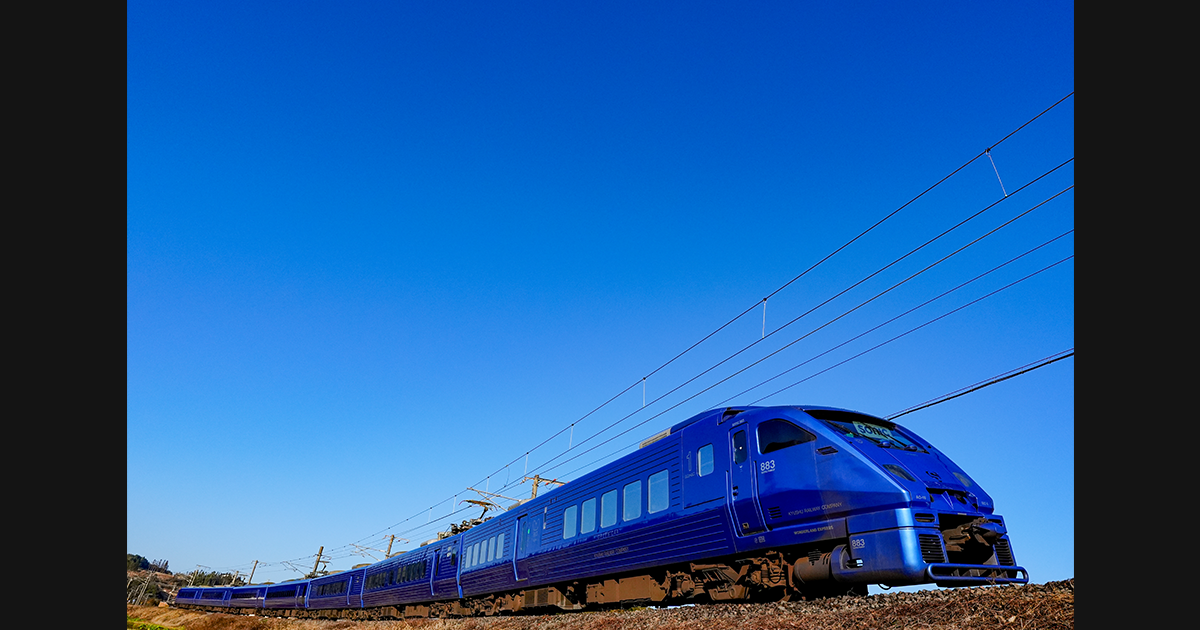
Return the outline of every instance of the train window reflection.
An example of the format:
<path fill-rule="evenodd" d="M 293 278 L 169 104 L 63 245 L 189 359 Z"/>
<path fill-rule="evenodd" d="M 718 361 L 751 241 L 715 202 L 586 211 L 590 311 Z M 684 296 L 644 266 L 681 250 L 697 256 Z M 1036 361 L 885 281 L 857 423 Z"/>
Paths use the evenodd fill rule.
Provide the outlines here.
<path fill-rule="evenodd" d="M 602 495 L 601 500 L 601 527 L 607 527 L 616 524 L 616 516 L 617 490 L 612 490 Z"/>
<path fill-rule="evenodd" d="M 699 476 L 704 476 L 712 473 L 714 468 L 713 453 L 713 444 L 709 444 L 698 449 L 697 455 Z"/>
<path fill-rule="evenodd" d="M 666 509 L 669 505 L 669 470 L 664 470 L 650 476 L 648 486 L 649 499 L 648 500 L 648 513 L 655 513 Z"/>
<path fill-rule="evenodd" d="M 624 485 L 623 498 L 623 520 L 626 521 L 632 520 L 640 516 L 641 510 L 641 480 Z"/>
<path fill-rule="evenodd" d="M 596 499 L 593 498 L 586 501 L 582 504 L 581 523 L 581 533 L 588 533 L 595 530 L 596 526 Z"/>
<path fill-rule="evenodd" d="M 794 424 L 782 419 L 773 419 L 760 424 L 757 430 L 759 449 L 760 453 L 765 454 L 799 444 L 816 440 L 815 436 Z"/>
<path fill-rule="evenodd" d="M 563 511 L 563 539 L 573 538 L 577 532 L 577 506 L 572 506 Z"/>
<path fill-rule="evenodd" d="M 892 448 L 912 451 L 927 452 L 897 426 L 886 424 L 882 421 L 876 421 L 866 416 L 857 415 L 852 418 L 821 418 L 845 436 L 864 438 L 884 448 Z"/>

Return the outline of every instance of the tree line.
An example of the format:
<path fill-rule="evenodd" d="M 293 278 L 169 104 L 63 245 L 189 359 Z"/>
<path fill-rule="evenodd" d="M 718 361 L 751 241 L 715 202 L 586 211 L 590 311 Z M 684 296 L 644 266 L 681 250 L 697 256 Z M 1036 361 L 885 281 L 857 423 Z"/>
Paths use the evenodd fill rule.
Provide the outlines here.
<path fill-rule="evenodd" d="M 160 559 L 151 561 L 139 555 L 127 553 L 127 568 L 129 571 L 148 570 L 163 573 L 171 574 L 168 561 L 164 559 Z"/>
<path fill-rule="evenodd" d="M 229 585 L 240 586 L 246 584 L 245 576 L 241 576 L 235 573 L 211 571 L 207 572 L 198 570 L 190 572 L 174 574 L 169 569 L 169 563 L 166 559 L 149 560 L 142 556 L 135 554 L 127 553 L 127 571 L 150 571 L 172 575 L 173 579 L 167 580 L 168 583 L 184 586 L 225 586 Z"/>

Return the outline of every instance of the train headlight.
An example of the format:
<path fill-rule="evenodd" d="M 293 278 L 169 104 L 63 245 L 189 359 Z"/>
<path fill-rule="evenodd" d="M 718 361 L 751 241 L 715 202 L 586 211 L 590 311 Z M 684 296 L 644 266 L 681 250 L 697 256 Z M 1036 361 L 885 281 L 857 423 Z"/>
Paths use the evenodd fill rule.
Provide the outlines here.
<path fill-rule="evenodd" d="M 895 476 L 908 481 L 917 482 L 916 478 L 911 475 L 908 471 L 901 466 L 893 464 L 884 464 L 883 467 Z"/>

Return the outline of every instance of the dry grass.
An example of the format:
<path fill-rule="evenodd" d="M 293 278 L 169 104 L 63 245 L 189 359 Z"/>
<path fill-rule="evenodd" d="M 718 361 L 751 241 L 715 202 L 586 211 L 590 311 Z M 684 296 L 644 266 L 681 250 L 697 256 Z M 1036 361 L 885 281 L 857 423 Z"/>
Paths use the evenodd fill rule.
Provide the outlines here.
<path fill-rule="evenodd" d="M 907 593 L 893 593 L 856 598 L 839 598 L 819 601 L 766 604 L 726 604 L 672 608 L 449 620 L 423 619 L 400 621 L 332 621 L 296 620 L 189 612 L 176 609 L 128 606 L 128 615 L 166 626 L 183 627 L 189 630 L 411 630 L 773 630 L 777 629 L 818 630 L 912 629 L 929 630 L 1035 629 L 1050 630 L 1074 628 L 1074 579 L 1041 585 L 986 587 Z"/>

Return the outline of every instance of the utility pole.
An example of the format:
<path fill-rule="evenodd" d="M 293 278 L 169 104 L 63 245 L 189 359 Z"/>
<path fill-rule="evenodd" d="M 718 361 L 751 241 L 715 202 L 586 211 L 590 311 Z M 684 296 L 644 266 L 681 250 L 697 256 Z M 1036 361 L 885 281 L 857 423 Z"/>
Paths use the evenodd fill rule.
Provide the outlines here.
<path fill-rule="evenodd" d="M 560 485 L 565 485 L 565 483 L 554 479 L 545 479 L 536 474 L 532 477 L 524 476 L 521 482 L 528 480 L 532 480 L 534 481 L 531 498 L 536 498 L 539 486 L 542 484 L 547 484 L 554 483 Z"/>
<path fill-rule="evenodd" d="M 249 577 L 247 581 L 247 584 L 251 584 L 253 579 L 253 576 L 257 566 L 259 560 L 255 560 Z"/>
<path fill-rule="evenodd" d="M 143 601 L 146 593 L 150 584 L 154 578 L 154 573 L 150 572 L 146 579 L 142 584 L 140 590 L 137 595 L 130 601 L 136 605 L 140 605 Z"/>
<path fill-rule="evenodd" d="M 392 549 L 394 542 L 397 538 L 403 542 L 406 543 L 412 542 L 408 539 L 403 537 L 398 537 L 394 535 L 391 535 L 389 542 L 387 551 L 385 553 L 385 558 L 392 557 L 391 549 Z M 398 555 L 405 552 L 399 551 L 394 555 Z"/>
<path fill-rule="evenodd" d="M 323 544 L 319 549 L 313 568 L 309 574 L 304 577 L 309 578 L 317 577 L 318 566 L 322 562 L 323 548 Z"/>
<path fill-rule="evenodd" d="M 189 580 L 188 587 L 192 586 L 197 575 L 202 568 L 207 569 L 211 568 L 204 565 L 196 565 L 197 568 L 193 571 Z"/>

